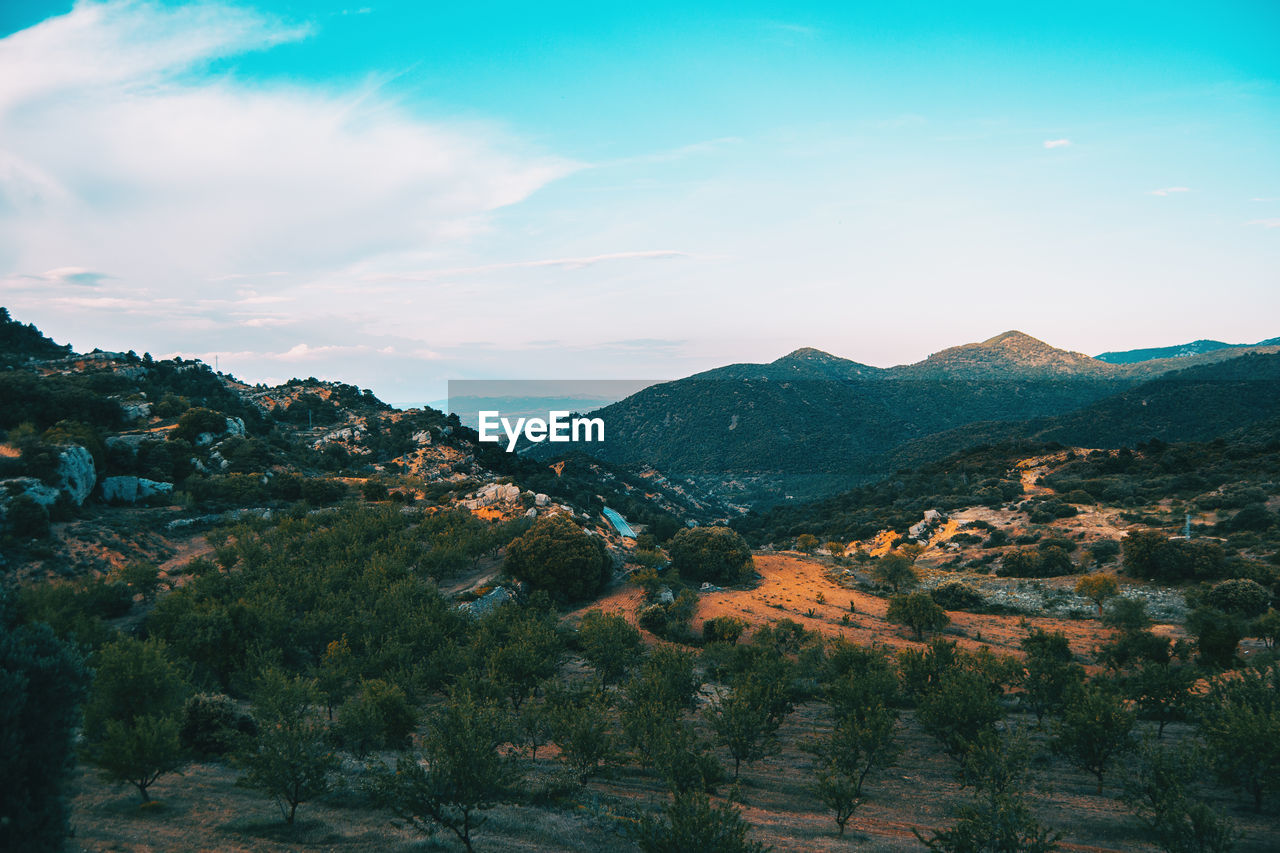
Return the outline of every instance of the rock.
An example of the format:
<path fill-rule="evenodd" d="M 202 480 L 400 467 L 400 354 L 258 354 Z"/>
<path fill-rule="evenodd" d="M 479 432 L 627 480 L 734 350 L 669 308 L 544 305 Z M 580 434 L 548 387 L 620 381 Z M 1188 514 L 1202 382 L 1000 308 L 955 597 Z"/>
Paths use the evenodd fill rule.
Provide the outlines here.
<path fill-rule="evenodd" d="M 675 599 L 673 592 L 669 587 L 662 587 L 657 594 L 657 602 L 660 604 L 673 604 Z"/>
<path fill-rule="evenodd" d="M 432 442 L 430 431 L 424 430 L 413 435 L 412 439 L 418 446 L 430 445 Z"/>
<path fill-rule="evenodd" d="M 226 420 L 226 428 L 225 433 L 231 436 L 244 437 L 246 434 L 246 428 L 243 419 L 236 417 L 228 417 Z"/>
<path fill-rule="evenodd" d="M 512 592 L 505 587 L 499 586 L 483 596 L 471 602 L 466 602 L 458 605 L 459 610 L 475 618 L 481 618 L 491 613 L 503 604 L 514 597 Z"/>
<path fill-rule="evenodd" d="M 151 435 L 144 433 L 136 433 L 132 434 L 125 434 L 107 437 L 104 441 L 105 446 L 110 449 L 122 448 L 127 450 L 136 455 L 137 451 L 141 444 L 153 439 Z"/>
<path fill-rule="evenodd" d="M 134 503 L 147 500 L 158 495 L 170 495 L 175 487 L 172 483 L 162 482 L 131 476 L 113 476 L 105 479 L 102 484 L 102 499 L 109 503 Z"/>
<path fill-rule="evenodd" d="M 82 505 L 85 499 L 92 493 L 97 481 L 96 469 L 91 454 L 82 446 L 73 444 L 64 447 L 59 457 L 58 477 L 61 490 L 78 506 Z"/>
<path fill-rule="evenodd" d="M 549 503 L 549 497 L 545 494 L 539 493 L 535 495 L 535 507 L 546 507 Z"/>
<path fill-rule="evenodd" d="M 722 588 L 709 582 L 703 582 L 699 589 L 700 592 L 705 593 L 717 592 L 722 591 Z"/>
<path fill-rule="evenodd" d="M 531 507 L 524 513 L 525 517 L 531 518 L 535 518 L 537 515 L 537 508 Z"/>
<path fill-rule="evenodd" d="M 131 420 L 139 420 L 151 417 L 151 404 L 148 402 L 133 402 L 131 403 L 122 403 L 121 407 L 125 417 Z"/>
<path fill-rule="evenodd" d="M 9 496 L 16 497 L 25 495 L 41 505 L 47 508 L 56 503 L 60 493 L 58 489 L 44 484 L 35 478 L 27 477 L 21 477 L 0 481 L 0 493 L 7 502 Z"/>

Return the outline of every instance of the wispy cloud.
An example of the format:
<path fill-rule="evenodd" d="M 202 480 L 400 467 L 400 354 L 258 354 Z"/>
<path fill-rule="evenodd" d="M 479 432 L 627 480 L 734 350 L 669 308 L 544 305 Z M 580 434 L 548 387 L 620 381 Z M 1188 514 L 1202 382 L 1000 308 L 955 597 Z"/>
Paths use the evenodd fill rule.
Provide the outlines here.
<path fill-rule="evenodd" d="M 1072 144 L 1072 140 L 1065 138 L 1044 140 L 1043 144 L 1044 149 L 1052 149 L 1070 147 Z"/>
<path fill-rule="evenodd" d="M 1156 196 L 1165 197 L 1169 196 L 1173 194 L 1190 192 L 1190 189 L 1186 187 L 1175 186 L 1171 187 L 1161 188 L 1148 191 L 1148 194 Z"/>
<path fill-rule="evenodd" d="M 71 11 L 0 40 L 0 255 L 11 273 L 77 269 L 59 280 L 90 284 L 92 270 L 108 269 L 122 281 L 191 296 L 253 268 L 300 275 L 347 266 L 378 254 L 459 241 L 483 228 L 490 212 L 517 202 L 578 167 L 573 162 L 533 152 L 495 127 L 428 122 L 407 113 L 376 88 L 345 91 L 315 86 L 247 84 L 232 75 L 204 76 L 199 71 L 211 61 L 308 37 L 310 28 L 217 2 L 178 7 L 116 0 L 77 4 Z"/>
<path fill-rule="evenodd" d="M 1247 225 L 1258 226 L 1269 229 L 1274 228 L 1280 228 L 1280 218 L 1266 218 L 1253 220 L 1246 223 Z"/>
<path fill-rule="evenodd" d="M 480 274 L 504 270 L 546 267 L 555 267 L 573 270 L 582 269 L 603 263 L 623 261 L 637 261 L 668 260 L 694 257 L 688 253 L 674 250 L 647 250 L 609 253 L 586 256 L 522 261 L 465 267 L 398 273 L 374 273 L 363 276 L 361 280 L 372 282 L 397 281 L 418 281 L 447 277 Z"/>

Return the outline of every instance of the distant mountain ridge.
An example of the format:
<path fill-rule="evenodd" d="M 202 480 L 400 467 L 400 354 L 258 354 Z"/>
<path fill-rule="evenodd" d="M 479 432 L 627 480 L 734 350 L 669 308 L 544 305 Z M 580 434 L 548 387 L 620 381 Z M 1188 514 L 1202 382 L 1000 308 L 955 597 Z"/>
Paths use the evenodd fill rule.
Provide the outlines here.
<path fill-rule="evenodd" d="M 1179 345 L 1111 352 L 1104 352 L 1094 357 L 1098 360 L 1112 364 L 1130 364 L 1161 359 L 1181 359 L 1228 349 L 1241 349 L 1257 347 L 1267 347 L 1280 345 L 1280 337 L 1275 337 L 1253 344 L 1232 344 L 1214 340 L 1202 339 Z"/>
<path fill-rule="evenodd" d="M 1160 436 L 1170 440 L 1206 437 L 1227 424 L 1234 427 L 1274 411 L 1263 397 L 1273 389 L 1267 368 L 1261 387 L 1229 372 L 1246 355 L 1280 354 L 1280 346 L 1253 346 L 1117 365 L 1054 347 L 1020 331 L 1008 331 L 983 341 L 946 348 L 915 364 L 880 369 L 810 348 L 799 349 L 767 364 L 733 364 L 649 388 L 596 412 L 608 425 L 609 441 L 580 449 L 612 462 L 650 465 L 694 480 L 723 499 L 753 505 L 818 496 L 883 477 L 904 463 L 941 458 L 957 449 L 995 437 L 1092 432 L 1114 444 Z M 1177 368 L 1204 368 L 1207 372 L 1143 391 L 1151 382 Z M 1251 369 L 1261 369 L 1272 362 L 1256 361 Z"/>

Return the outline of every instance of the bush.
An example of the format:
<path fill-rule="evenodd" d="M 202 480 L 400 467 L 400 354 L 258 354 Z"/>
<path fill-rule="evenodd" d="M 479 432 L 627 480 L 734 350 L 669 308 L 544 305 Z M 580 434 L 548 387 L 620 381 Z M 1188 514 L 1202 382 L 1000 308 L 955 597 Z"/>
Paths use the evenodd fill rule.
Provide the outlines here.
<path fill-rule="evenodd" d="M 22 495 L 9 502 L 5 518 L 9 530 L 15 537 L 23 539 L 42 539 L 49 534 L 49 514 L 45 507 L 26 495 Z"/>
<path fill-rule="evenodd" d="M 714 807 L 704 793 L 690 793 L 676 796 L 672 802 L 664 807 L 662 819 L 648 817 L 639 823 L 634 833 L 634 838 L 643 853 L 686 853 L 690 851 L 707 851 L 711 853 L 766 853 L 763 844 L 746 839 L 750 826 L 742 817 L 740 811 L 729 803 Z"/>
<path fill-rule="evenodd" d="M 1208 605 L 1233 615 L 1248 618 L 1259 616 L 1266 611 L 1270 600 L 1270 595 L 1267 589 L 1255 581 L 1241 578 L 1237 578 L 1223 581 L 1213 586 L 1204 598 Z"/>
<path fill-rule="evenodd" d="M 964 582 L 957 580 L 948 580 L 940 584 L 929 593 L 934 602 L 943 609 L 952 611 L 975 610 L 982 608 L 985 604 L 985 600 L 979 592 Z"/>
<path fill-rule="evenodd" d="M 746 627 L 745 621 L 728 616 L 718 616 L 705 621 L 702 628 L 704 643 L 721 642 L 732 644 L 737 643 Z"/>
<path fill-rule="evenodd" d="M 417 723 L 417 715 L 402 689 L 385 681 L 375 679 L 363 683 L 359 692 L 342 704 L 338 712 L 338 720 L 334 730 L 335 739 L 343 747 L 358 755 L 363 755 L 375 749 L 401 749 L 408 745 L 409 737 Z"/>
<path fill-rule="evenodd" d="M 696 582 L 706 581 L 727 585 L 742 583 L 748 579 L 753 568 L 751 552 L 746 542 L 740 534 L 726 527 L 706 527 L 686 528 L 675 535 L 667 547 L 672 565 L 683 578 Z"/>
<path fill-rule="evenodd" d="M 231 699 L 224 695 L 198 694 L 189 698 L 183 710 L 179 736 L 182 746 L 198 758 L 205 759 L 225 756 L 236 748 L 239 738 L 255 735 L 257 726 L 249 715 L 241 713 Z"/>
<path fill-rule="evenodd" d="M 583 600 L 595 595 L 609 578 L 612 570 L 612 561 L 601 539 L 583 531 L 564 515 L 539 517 L 527 533 L 511 542 L 507 549 L 505 568 L 514 577 L 537 589 L 543 589 L 562 599 Z"/>
<path fill-rule="evenodd" d="M 891 598 L 886 616 L 889 621 L 906 625 L 915 632 L 917 640 L 923 640 L 923 634 L 927 631 L 936 631 L 946 626 L 951 621 L 942 608 L 926 593 L 918 592 L 905 595 L 898 595 Z"/>

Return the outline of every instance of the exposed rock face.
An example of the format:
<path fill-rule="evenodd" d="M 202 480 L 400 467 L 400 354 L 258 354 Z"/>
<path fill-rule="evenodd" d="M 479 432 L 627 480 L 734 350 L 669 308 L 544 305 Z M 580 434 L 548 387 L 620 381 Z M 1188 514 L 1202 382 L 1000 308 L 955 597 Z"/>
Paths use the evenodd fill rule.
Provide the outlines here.
<path fill-rule="evenodd" d="M 78 507 L 91 494 L 97 481 L 97 477 L 93 459 L 89 452 L 82 445 L 67 445 L 61 452 L 59 457 L 58 480 L 60 488 Z"/>
<path fill-rule="evenodd" d="M 7 503 L 10 498 L 25 495 L 46 508 L 52 506 L 57 500 L 60 494 L 58 489 L 41 483 L 38 479 L 30 477 L 20 477 L 0 481 L 0 501 Z"/>
<path fill-rule="evenodd" d="M 167 495 L 172 493 L 174 487 L 172 483 L 160 482 L 133 476 L 114 476 L 103 479 L 102 488 L 102 499 L 109 503 L 134 503 L 147 500 L 157 495 Z"/>
<path fill-rule="evenodd" d="M 224 430 L 220 433 L 202 433 L 198 435 L 195 442 L 196 446 L 206 446 L 225 437 L 244 437 L 246 433 L 246 428 L 242 419 L 238 417 L 227 417 L 225 421 L 226 425 Z"/>
<path fill-rule="evenodd" d="M 499 586 L 475 601 L 464 603 L 458 606 L 459 610 L 475 618 L 480 618 L 493 612 L 504 603 L 514 598 L 512 592 L 505 587 Z"/>

